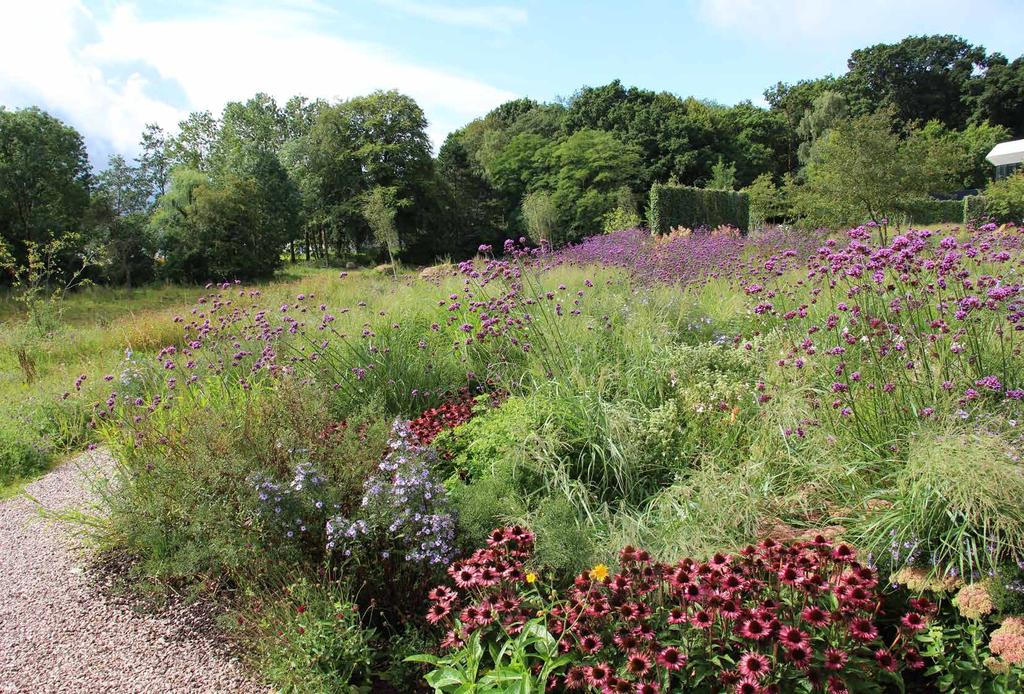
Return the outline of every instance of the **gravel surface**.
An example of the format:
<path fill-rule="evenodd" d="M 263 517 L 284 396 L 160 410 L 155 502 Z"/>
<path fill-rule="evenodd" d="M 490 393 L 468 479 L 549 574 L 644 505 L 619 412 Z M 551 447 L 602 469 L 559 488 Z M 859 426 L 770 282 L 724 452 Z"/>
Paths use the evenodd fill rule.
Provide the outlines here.
<path fill-rule="evenodd" d="M 0 501 L 0 692 L 267 692 L 250 680 L 212 624 L 208 613 L 199 605 L 173 605 L 156 613 L 141 611 L 128 599 L 111 596 L 95 578 L 88 556 L 60 522 L 45 519 L 37 505 L 25 497 Z M 83 507 L 90 502 L 86 475 L 110 471 L 113 461 L 103 451 L 94 451 L 63 465 L 25 489 L 46 510 L 59 511 Z"/>

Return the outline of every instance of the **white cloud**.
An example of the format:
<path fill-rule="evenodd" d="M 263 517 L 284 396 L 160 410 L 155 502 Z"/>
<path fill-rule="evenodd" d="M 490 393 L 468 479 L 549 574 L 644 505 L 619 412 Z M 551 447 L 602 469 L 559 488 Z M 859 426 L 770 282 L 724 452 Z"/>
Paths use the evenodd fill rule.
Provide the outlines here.
<path fill-rule="evenodd" d="M 0 103 L 26 102 L 61 112 L 90 139 L 98 138 L 118 151 L 133 152 L 144 123 L 154 121 L 171 130 L 191 110 L 219 111 L 227 101 L 246 99 L 258 91 L 267 92 L 282 102 L 294 94 L 332 99 L 344 98 L 378 89 L 396 88 L 417 99 L 431 121 L 429 132 L 436 145 L 451 130 L 516 95 L 475 80 L 399 60 L 382 47 L 338 38 L 318 29 L 316 4 L 300 9 L 247 10 L 237 7 L 189 18 L 151 20 L 140 16 L 132 5 L 120 4 L 104 18 L 92 14 L 77 0 L 36 0 L 7 11 L 0 33 Z M 167 82 L 177 86 L 178 99 L 166 89 Z M 145 75 L 158 75 L 160 80 L 148 80 Z"/>
<path fill-rule="evenodd" d="M 517 25 L 525 24 L 529 15 L 525 9 L 502 5 L 484 6 L 463 6 L 442 5 L 414 0 L 378 0 L 379 3 L 410 15 L 438 22 L 455 25 L 476 27 L 498 31 L 506 31 Z"/>

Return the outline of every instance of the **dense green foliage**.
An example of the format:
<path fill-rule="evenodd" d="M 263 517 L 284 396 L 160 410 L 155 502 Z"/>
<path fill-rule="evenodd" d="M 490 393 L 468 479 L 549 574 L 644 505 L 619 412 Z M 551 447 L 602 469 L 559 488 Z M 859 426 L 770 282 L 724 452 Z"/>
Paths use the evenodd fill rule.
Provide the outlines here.
<path fill-rule="evenodd" d="M 653 233 L 662 234 L 677 226 L 681 226 L 693 229 L 700 227 L 714 228 L 725 225 L 735 227 L 745 232 L 749 227 L 749 217 L 750 197 L 748 193 L 673 185 L 656 185 L 651 187 L 648 223 Z"/>

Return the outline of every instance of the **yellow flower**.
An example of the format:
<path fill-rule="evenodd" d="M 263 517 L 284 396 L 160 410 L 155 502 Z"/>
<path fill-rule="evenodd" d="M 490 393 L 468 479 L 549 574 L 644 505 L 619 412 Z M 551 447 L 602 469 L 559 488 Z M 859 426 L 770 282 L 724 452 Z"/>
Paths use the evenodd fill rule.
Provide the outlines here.
<path fill-rule="evenodd" d="M 731 411 L 730 420 L 730 424 L 735 423 L 738 413 L 739 415 L 740 409 L 738 406 L 734 406 Z"/>
<path fill-rule="evenodd" d="M 537 575 L 533 572 L 528 572 L 526 575 L 526 582 L 529 584 L 535 583 L 537 579 Z"/>
<path fill-rule="evenodd" d="M 604 563 L 599 563 L 592 568 L 590 573 L 593 578 L 599 581 L 603 581 L 609 574 L 608 568 Z"/>

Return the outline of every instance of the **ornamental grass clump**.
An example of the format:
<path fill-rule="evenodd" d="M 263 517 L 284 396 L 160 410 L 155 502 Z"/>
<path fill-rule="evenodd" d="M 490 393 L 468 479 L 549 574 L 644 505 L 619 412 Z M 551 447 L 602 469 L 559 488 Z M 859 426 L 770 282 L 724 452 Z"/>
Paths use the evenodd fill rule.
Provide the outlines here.
<path fill-rule="evenodd" d="M 479 682 L 519 668 L 525 672 L 542 673 L 547 691 L 635 692 L 704 691 L 770 692 L 827 687 L 829 691 L 885 691 L 888 686 L 902 686 L 901 670 L 919 670 L 925 665 L 912 639 L 928 623 L 930 606 L 925 600 L 898 617 L 899 625 L 882 641 L 882 598 L 876 571 L 860 563 L 851 547 L 818 537 L 811 541 L 783 545 L 768 539 L 735 555 L 716 554 L 705 562 L 687 558 L 670 565 L 655 561 L 648 552 L 627 546 L 621 552 L 618 573 L 601 564 L 581 573 L 566 591 L 544 588 L 541 570 L 530 568 L 535 538 L 531 532 L 515 526 L 493 530 L 486 547 L 448 567 L 454 585 L 431 589 L 427 620 L 444 627 L 440 658 L 424 658 L 436 667 L 427 680 L 441 691 L 455 691 L 469 682 L 462 664 L 473 650 L 480 653 L 473 675 Z M 526 648 L 523 663 L 507 657 L 510 652 L 523 652 L 521 638 L 540 630 L 549 636 Z"/>

